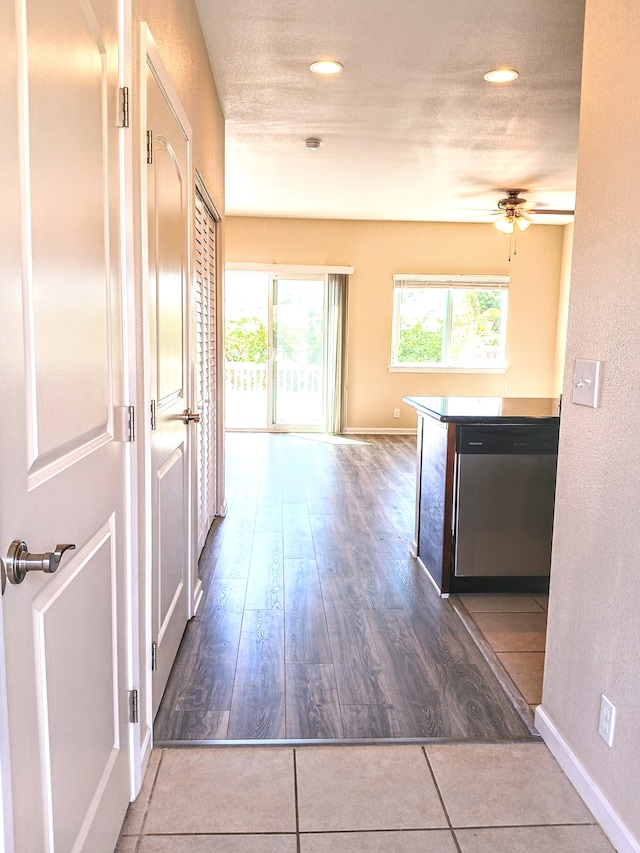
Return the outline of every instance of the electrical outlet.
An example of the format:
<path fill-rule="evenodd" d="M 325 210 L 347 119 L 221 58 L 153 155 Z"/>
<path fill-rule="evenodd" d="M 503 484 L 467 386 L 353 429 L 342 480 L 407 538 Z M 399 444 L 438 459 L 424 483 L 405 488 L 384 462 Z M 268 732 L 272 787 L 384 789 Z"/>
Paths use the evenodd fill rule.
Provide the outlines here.
<path fill-rule="evenodd" d="M 395 408 L 393 411 L 393 417 L 395 418 L 399 418 L 400 416 L 400 410 L 399 408 Z"/>
<path fill-rule="evenodd" d="M 611 748 L 613 743 L 616 709 L 612 702 L 602 693 L 599 726 L 599 734 Z"/>

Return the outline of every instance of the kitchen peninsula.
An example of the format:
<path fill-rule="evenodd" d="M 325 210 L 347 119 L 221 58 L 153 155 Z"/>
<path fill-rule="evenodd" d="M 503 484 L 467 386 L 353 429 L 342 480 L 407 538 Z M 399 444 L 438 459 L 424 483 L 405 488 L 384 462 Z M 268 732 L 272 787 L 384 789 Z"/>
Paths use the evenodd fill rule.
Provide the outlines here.
<path fill-rule="evenodd" d="M 402 401 L 418 411 L 415 537 L 411 550 L 443 596 L 453 592 L 511 591 L 543 591 L 548 589 L 554 504 L 559 424 L 558 399 L 538 398 L 404 397 Z"/>

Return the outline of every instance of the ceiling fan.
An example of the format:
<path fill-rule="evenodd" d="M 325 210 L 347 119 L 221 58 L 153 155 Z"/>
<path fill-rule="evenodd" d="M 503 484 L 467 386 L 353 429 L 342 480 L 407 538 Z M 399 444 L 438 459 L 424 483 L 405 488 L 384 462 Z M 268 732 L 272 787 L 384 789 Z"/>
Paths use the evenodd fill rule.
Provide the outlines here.
<path fill-rule="evenodd" d="M 495 228 L 505 234 L 513 234 L 516 227 L 522 232 L 534 222 L 537 215 L 561 215 L 566 216 L 575 214 L 573 210 L 561 210 L 541 208 L 536 208 L 534 204 L 521 197 L 519 193 L 527 191 L 522 189 L 506 189 L 507 196 L 499 200 L 497 204 L 500 215 L 493 223 Z"/>

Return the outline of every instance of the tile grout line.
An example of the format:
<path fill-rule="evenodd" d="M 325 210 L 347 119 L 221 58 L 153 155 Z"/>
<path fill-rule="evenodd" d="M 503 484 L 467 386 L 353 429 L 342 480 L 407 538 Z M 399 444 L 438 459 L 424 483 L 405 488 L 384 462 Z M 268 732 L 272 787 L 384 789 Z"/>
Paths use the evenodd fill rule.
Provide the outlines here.
<path fill-rule="evenodd" d="M 165 750 L 160 750 L 160 754 L 151 785 L 150 787 L 149 794 L 145 807 L 139 830 L 135 847 L 135 851 L 138 851 L 145 835 L 144 831 L 150 808 L 154 792 L 155 786 L 157 782 L 161 765 L 163 764 Z M 143 776 L 143 786 L 145 781 Z"/>
<path fill-rule="evenodd" d="M 545 829 L 561 827 L 591 827 L 593 826 L 601 828 L 599 824 L 594 820 L 586 823 L 580 822 L 569 822 L 565 821 L 560 823 L 497 823 L 463 826 L 452 828 L 454 832 L 457 830 L 475 830 L 512 829 Z"/>
<path fill-rule="evenodd" d="M 293 755 L 293 765 L 294 787 L 294 797 L 295 819 L 296 843 L 296 849 L 297 853 L 301 853 L 301 843 L 300 834 L 299 813 L 298 784 L 297 761 L 297 751 L 294 747 L 292 751 Z"/>
<path fill-rule="evenodd" d="M 457 853 L 462 853 L 447 809 L 433 769 L 428 756 L 426 747 L 421 747 L 421 748 L 438 796 L 440 802 L 453 840 L 456 848 Z"/>

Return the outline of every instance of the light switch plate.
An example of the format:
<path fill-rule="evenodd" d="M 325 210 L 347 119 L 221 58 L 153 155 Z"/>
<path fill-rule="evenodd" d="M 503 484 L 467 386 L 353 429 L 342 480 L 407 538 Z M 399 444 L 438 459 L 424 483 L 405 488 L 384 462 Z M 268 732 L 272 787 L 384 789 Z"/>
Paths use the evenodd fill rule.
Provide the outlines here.
<path fill-rule="evenodd" d="M 600 380 L 601 370 L 601 361 L 577 358 L 575 364 L 572 401 L 577 404 L 597 408 L 599 403 Z"/>

